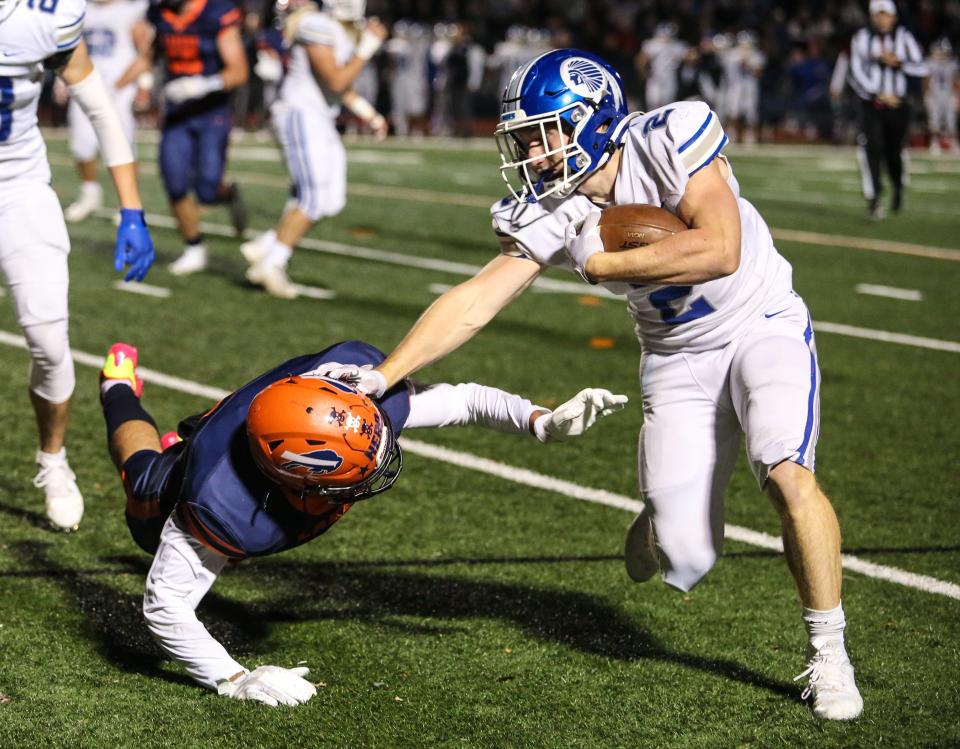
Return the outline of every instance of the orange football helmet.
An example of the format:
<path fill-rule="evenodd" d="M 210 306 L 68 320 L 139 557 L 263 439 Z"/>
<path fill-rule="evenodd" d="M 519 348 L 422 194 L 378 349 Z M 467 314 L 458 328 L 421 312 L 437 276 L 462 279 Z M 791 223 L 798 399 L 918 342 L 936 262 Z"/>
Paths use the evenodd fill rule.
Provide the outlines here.
<path fill-rule="evenodd" d="M 395 482 L 402 468 L 402 454 L 386 414 L 367 396 L 346 383 L 325 377 L 287 376 L 264 388 L 252 401 L 247 413 L 247 433 L 253 458 L 263 473 L 286 488 L 302 495 L 320 495 L 334 502 L 354 502 L 386 490 Z"/>

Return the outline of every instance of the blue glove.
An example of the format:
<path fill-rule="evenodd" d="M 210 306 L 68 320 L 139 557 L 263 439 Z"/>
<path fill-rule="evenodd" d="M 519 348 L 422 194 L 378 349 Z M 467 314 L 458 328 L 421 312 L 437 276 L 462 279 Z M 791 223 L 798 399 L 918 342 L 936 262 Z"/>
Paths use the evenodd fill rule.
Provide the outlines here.
<path fill-rule="evenodd" d="M 143 210 L 137 209 L 121 209 L 120 220 L 115 247 L 114 266 L 116 271 L 121 271 L 125 265 L 131 266 L 125 277 L 126 281 L 142 281 L 146 275 L 154 260 L 154 250 L 152 241 L 146 224 Z"/>

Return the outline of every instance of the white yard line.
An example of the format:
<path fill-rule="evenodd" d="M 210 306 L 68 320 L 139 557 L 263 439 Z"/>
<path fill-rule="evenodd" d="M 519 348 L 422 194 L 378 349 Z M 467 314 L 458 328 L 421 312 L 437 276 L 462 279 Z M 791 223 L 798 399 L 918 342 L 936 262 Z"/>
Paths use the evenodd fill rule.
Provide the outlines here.
<path fill-rule="evenodd" d="M 504 479 L 511 482 L 585 501 L 635 513 L 643 509 L 643 503 L 633 498 L 600 489 L 583 486 L 569 481 L 491 460 L 475 455 L 403 437 L 401 442 L 405 450 L 411 453 Z M 916 574 L 894 567 L 867 562 L 851 555 L 843 555 L 844 567 L 870 577 L 885 580 L 926 592 L 937 594 L 960 600 L 960 586 L 928 576 Z M 218 401 L 230 392 L 138 366 L 137 371 L 146 381 L 174 390 Z M 727 524 L 724 529 L 727 538 L 782 553 L 782 542 L 779 538 L 747 528 Z M 100 369 L 104 357 L 73 349 L 72 353 L 75 362 Z M 0 343 L 26 350 L 26 343 L 21 336 L 5 331 L 0 331 Z"/>
<path fill-rule="evenodd" d="M 171 290 L 168 288 L 151 285 L 138 282 L 128 282 L 119 280 L 114 282 L 113 288 L 123 291 L 158 298 L 168 298 L 171 294 Z"/>
<path fill-rule="evenodd" d="M 893 343 L 926 349 L 960 353 L 960 343 L 897 333 L 887 331 L 862 328 L 843 324 L 819 321 L 814 321 L 814 329 L 817 334 L 824 332 L 887 343 Z"/>
<path fill-rule="evenodd" d="M 299 246 L 319 252 L 404 266 L 439 271 L 459 275 L 472 276 L 479 270 L 480 266 L 422 257 L 333 242 L 304 238 Z M 821 321 L 815 321 L 815 328 L 818 333 L 829 333 L 949 352 L 960 353 L 960 343 Z M 540 290 L 616 299 L 620 298 L 602 287 L 541 277 L 533 285 Z M 201 222 L 201 228 L 204 232 L 229 237 L 235 236 L 231 226 Z M 175 222 L 168 216 L 149 214 L 148 219 L 151 225 L 172 228 Z M 97 215 L 112 216 L 112 211 L 102 208 Z M 256 231 L 248 230 L 245 236 L 251 238 L 257 235 Z"/>
<path fill-rule="evenodd" d="M 785 229 L 770 228 L 774 238 L 797 243 L 865 250 L 955 261 L 960 261 L 960 249 L 939 247 L 903 242 Z M 348 186 L 348 194 L 356 196 L 413 201 L 473 208 L 488 209 L 496 199 L 484 196 L 456 194 L 446 192 L 405 187 L 401 191 L 390 185 L 376 185 L 351 182 Z M 247 183 L 284 189 L 289 188 L 289 180 L 283 177 L 230 170 L 231 174 Z M 73 161 L 51 154 L 48 159 L 53 166 L 73 166 Z M 145 163 L 138 166 L 143 174 L 157 174 L 156 165 Z M 943 213 L 953 215 L 952 211 L 944 209 Z M 786 203 L 794 199 L 782 198 Z M 815 199 L 816 204 L 821 204 L 820 199 Z M 151 221 L 157 223 L 155 217 Z"/>
<path fill-rule="evenodd" d="M 855 291 L 860 294 L 877 296 L 901 300 L 918 302 L 923 300 L 923 295 L 921 291 L 917 290 L 871 284 L 861 283 L 855 286 Z"/>

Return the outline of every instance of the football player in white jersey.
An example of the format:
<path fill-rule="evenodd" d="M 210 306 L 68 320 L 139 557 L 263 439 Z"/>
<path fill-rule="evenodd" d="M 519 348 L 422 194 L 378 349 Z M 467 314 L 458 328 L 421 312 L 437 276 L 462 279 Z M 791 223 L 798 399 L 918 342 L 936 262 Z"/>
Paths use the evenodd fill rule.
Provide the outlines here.
<path fill-rule="evenodd" d="M 250 264 L 246 274 L 249 281 L 265 288 L 271 295 L 281 298 L 295 298 L 299 292 L 287 276 L 286 268 L 295 246 L 316 221 L 340 213 L 346 202 L 346 153 L 335 125 L 342 103 L 379 137 L 387 135 L 387 121 L 369 102 L 353 90 L 353 84 L 362 69 L 379 49 L 387 34 L 385 26 L 373 17 L 361 27 L 366 0 L 334 0 L 328 3 L 330 10 L 319 10 L 316 4 L 299 0 L 284 0 L 284 37 L 290 52 L 288 67 L 278 100 L 271 108 L 272 123 L 286 158 L 294 188 L 295 200 L 286 210 L 275 228 L 242 245 L 241 251 Z"/>
<path fill-rule="evenodd" d="M 787 562 L 798 587 L 809 637 L 806 697 L 812 694 L 814 714 L 827 719 L 855 719 L 863 707 L 844 644 L 839 527 L 833 508 L 814 478 L 814 452 L 818 432 L 819 374 L 811 320 L 803 300 L 792 291 L 790 264 L 776 252 L 766 224 L 752 205 L 740 197 L 737 181 L 722 151 L 727 139 L 716 115 L 702 102 L 678 102 L 647 113 L 627 113 L 621 79 L 607 63 L 590 53 L 567 49 L 551 51 L 517 70 L 504 95 L 496 135 L 512 196 L 492 206 L 493 223 L 502 252 L 472 278 L 440 296 L 379 368 L 360 373 L 360 386 L 373 395 L 461 346 L 551 265 L 574 272 L 626 299 L 642 348 L 640 375 L 645 417 L 639 444 L 639 479 L 646 506 L 627 534 L 626 569 L 639 582 L 660 573 L 665 583 L 687 592 L 712 568 L 721 551 L 724 533 L 724 496 L 744 435 L 751 468 L 781 517 Z M 616 204 L 649 204 L 667 209 L 691 228 L 654 245 L 616 253 L 604 253 L 597 229 L 600 208 Z"/>
<path fill-rule="evenodd" d="M 85 4 L 82 0 L 0 0 L 0 265 L 16 307 L 18 321 L 23 330 L 32 361 L 29 391 L 39 431 L 38 473 L 33 483 L 44 490 L 47 516 L 56 529 L 75 530 L 83 515 L 83 500 L 66 457 L 65 440 L 75 376 L 68 338 L 68 256 L 70 245 L 61 208 L 50 183 L 51 173 L 37 119 L 37 108 L 46 69 L 54 70 L 93 123 L 122 208 L 113 262 L 117 271 L 130 264 L 126 279 L 142 280 L 153 261 L 153 247 L 145 222 L 137 186 L 133 156 L 106 88 L 92 64 L 82 36 Z"/>
<path fill-rule="evenodd" d="M 740 142 L 750 144 L 757 142 L 757 126 L 759 119 L 759 79 L 766 65 L 766 56 L 757 47 L 756 35 L 750 31 L 740 31 L 736 37 L 736 44 L 725 50 L 721 57 L 724 74 L 724 93 L 722 99 L 724 107 L 724 116 L 727 126 L 737 126 Z"/>
<path fill-rule="evenodd" d="M 957 140 L 957 99 L 960 94 L 960 66 L 948 38 L 944 37 L 931 44 L 928 62 L 930 74 L 924 81 L 924 101 L 927 113 L 930 141 L 929 148 L 930 152 L 936 154 L 945 148 L 948 152 L 955 153 L 959 150 Z"/>
<path fill-rule="evenodd" d="M 123 126 L 124 133 L 133 148 L 135 123 L 133 105 L 138 89 L 138 85 L 129 85 L 117 90 L 116 82 L 137 57 L 138 53 L 146 49 L 152 40 L 152 31 L 145 19 L 148 4 L 146 0 L 91 0 L 87 7 L 83 35 L 91 58 L 113 98 L 114 104 Z M 69 145 L 81 180 L 79 195 L 63 212 L 68 222 L 82 221 L 102 206 L 102 189 L 96 178 L 97 137 L 90 122 L 76 101 L 71 101 L 68 106 Z"/>
<path fill-rule="evenodd" d="M 655 29 L 654 36 L 644 41 L 635 64 L 646 78 L 646 104 L 651 110 L 675 99 L 677 88 L 677 73 L 688 46 L 676 37 L 677 28 L 673 23 L 659 23 Z"/>

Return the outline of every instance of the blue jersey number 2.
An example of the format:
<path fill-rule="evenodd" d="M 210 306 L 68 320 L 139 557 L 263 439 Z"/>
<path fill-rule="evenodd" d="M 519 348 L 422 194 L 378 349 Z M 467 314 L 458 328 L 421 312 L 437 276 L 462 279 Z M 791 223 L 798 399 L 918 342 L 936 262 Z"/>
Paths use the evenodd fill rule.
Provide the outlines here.
<path fill-rule="evenodd" d="M 12 130 L 14 97 L 13 92 L 13 79 L 9 77 L 0 76 L 0 142 L 6 141 L 10 136 Z"/>
<path fill-rule="evenodd" d="M 677 325 L 693 321 L 709 315 L 716 310 L 701 296 L 693 300 L 688 309 L 682 313 L 677 311 L 683 309 L 685 298 L 689 296 L 692 290 L 692 286 L 667 286 L 649 294 L 650 303 L 659 311 L 662 321 L 669 325 Z M 674 308 L 671 303 L 679 302 L 678 309 Z"/>

